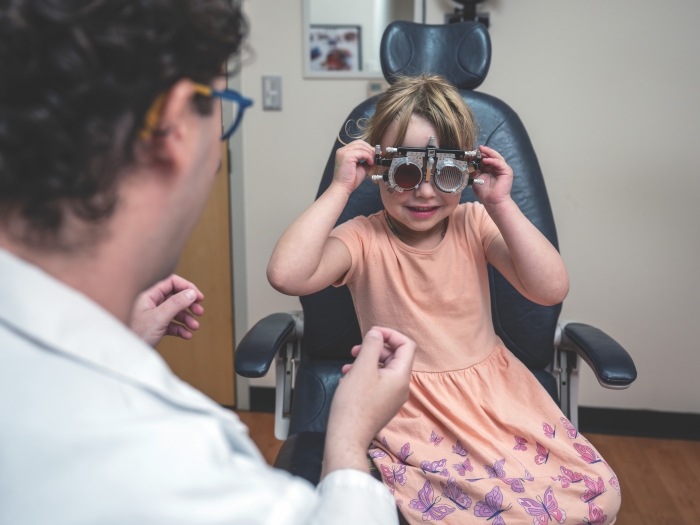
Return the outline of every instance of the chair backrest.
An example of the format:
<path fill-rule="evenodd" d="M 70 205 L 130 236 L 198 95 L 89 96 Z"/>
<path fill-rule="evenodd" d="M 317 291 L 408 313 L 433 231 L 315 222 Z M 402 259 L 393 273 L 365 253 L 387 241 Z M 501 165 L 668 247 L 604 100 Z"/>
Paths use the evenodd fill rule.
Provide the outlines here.
<path fill-rule="evenodd" d="M 478 142 L 498 150 L 514 170 L 512 197 L 529 220 L 558 248 L 556 232 L 545 185 L 536 155 L 526 131 L 517 114 L 505 103 L 494 97 L 470 90 L 482 83 L 488 71 L 491 47 L 488 33 L 483 25 L 473 22 L 435 26 L 396 21 L 388 27 L 383 36 L 380 53 L 384 75 L 390 83 L 396 74 L 417 74 L 425 72 L 443 75 L 455 84 L 474 113 L 480 131 Z M 489 266 L 492 315 L 496 332 L 510 350 L 529 368 L 544 368 L 551 364 L 553 356 L 553 340 L 561 305 L 546 307 L 530 302 L 515 290 L 499 272 Z M 300 299 L 306 316 L 302 350 L 305 358 L 348 359 L 351 347 L 361 341 L 360 330 L 349 290 L 345 286 L 338 288 L 331 287 Z M 378 187 L 368 179 L 351 195 L 337 225 L 357 216 L 375 213 L 383 208 Z M 372 97 L 355 108 L 341 128 L 339 138 L 347 144 L 358 134 L 354 123 L 373 114 L 377 97 Z M 332 179 L 335 153 L 344 144 L 336 140 L 321 181 L 317 197 L 327 189 Z M 476 197 L 468 187 L 462 194 L 460 202 L 475 201 Z"/>

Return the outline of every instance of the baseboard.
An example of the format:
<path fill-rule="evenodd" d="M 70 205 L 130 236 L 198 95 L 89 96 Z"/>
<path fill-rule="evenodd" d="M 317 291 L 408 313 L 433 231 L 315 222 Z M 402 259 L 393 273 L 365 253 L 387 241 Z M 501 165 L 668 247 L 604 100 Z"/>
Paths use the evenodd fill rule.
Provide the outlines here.
<path fill-rule="evenodd" d="M 700 440 L 700 414 L 657 411 L 591 407 L 579 406 L 579 428 L 582 433 L 595 433 L 630 436 L 659 438 L 664 439 Z"/>
<path fill-rule="evenodd" d="M 256 412 L 275 413 L 275 388 L 271 387 L 258 387 L 250 386 L 249 391 L 250 411 Z"/>
<path fill-rule="evenodd" d="M 593 433 L 656 438 L 691 440 L 700 441 L 700 414 L 626 409 L 579 406 L 579 429 L 583 434 Z M 274 413 L 275 407 L 275 389 L 271 387 L 250 387 L 250 411 L 259 412 Z"/>

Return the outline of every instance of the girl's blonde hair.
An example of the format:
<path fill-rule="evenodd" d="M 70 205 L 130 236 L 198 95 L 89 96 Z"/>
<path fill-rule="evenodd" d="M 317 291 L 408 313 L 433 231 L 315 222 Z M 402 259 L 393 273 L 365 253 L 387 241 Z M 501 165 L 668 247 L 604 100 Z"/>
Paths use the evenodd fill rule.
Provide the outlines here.
<path fill-rule="evenodd" d="M 379 144 L 390 124 L 395 121 L 399 124 L 394 147 L 402 145 L 411 117 L 415 115 L 424 118 L 434 126 L 438 134 L 439 148 L 471 150 L 476 145 L 477 127 L 471 110 L 465 102 L 457 89 L 442 76 L 432 75 L 421 75 L 417 77 L 401 77 L 387 89 L 378 100 L 375 112 L 371 117 L 358 120 L 357 125 L 362 135 L 356 138 L 362 138 L 373 146 Z"/>

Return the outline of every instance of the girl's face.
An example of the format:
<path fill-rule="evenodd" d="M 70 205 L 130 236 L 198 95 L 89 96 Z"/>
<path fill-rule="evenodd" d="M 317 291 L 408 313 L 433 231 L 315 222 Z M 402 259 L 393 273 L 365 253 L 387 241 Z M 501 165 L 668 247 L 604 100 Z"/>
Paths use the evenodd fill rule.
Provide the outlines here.
<path fill-rule="evenodd" d="M 445 193 L 437 189 L 432 181 L 424 181 L 417 189 L 410 191 L 388 193 L 388 185 L 380 184 L 382 202 L 389 215 L 407 229 L 426 235 L 437 233 L 441 234 L 444 226 L 443 221 L 452 213 L 459 203 L 460 195 Z M 401 146 L 408 147 L 426 147 L 431 136 L 435 136 L 436 148 L 440 146 L 437 132 L 431 123 L 419 116 L 412 115 L 405 137 Z M 388 128 L 381 142 L 382 151 L 386 151 L 387 147 L 394 145 L 398 126 L 395 120 Z"/>

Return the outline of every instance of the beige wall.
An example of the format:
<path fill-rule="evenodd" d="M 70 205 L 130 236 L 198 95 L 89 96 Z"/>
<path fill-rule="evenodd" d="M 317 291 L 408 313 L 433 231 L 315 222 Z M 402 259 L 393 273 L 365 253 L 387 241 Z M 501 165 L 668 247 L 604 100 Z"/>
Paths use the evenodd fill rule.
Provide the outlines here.
<path fill-rule="evenodd" d="M 571 275 L 572 288 L 562 316 L 595 325 L 616 338 L 634 357 L 640 377 L 630 389 L 620 392 L 601 389 L 589 371 L 583 373 L 580 402 L 585 405 L 700 412 L 700 317 L 696 302 L 700 294 L 700 216 L 696 207 L 700 184 L 697 174 L 700 112 L 700 34 L 694 26 L 700 18 L 700 3 L 693 0 L 670 0 L 661 4 L 655 0 L 540 0 L 518 1 L 492 0 L 483 7 L 492 13 L 493 60 L 489 77 L 480 90 L 504 99 L 519 113 L 530 134 L 542 166 L 557 223 L 561 249 Z M 257 55 L 242 71 L 242 91 L 256 99 L 256 105 L 246 116 L 243 139 L 247 238 L 245 249 L 247 265 L 248 318 L 250 326 L 268 313 L 300 308 L 297 299 L 285 297 L 272 290 L 265 278 L 265 267 L 274 244 L 286 226 L 311 203 L 337 130 L 348 112 L 365 97 L 366 80 L 303 80 L 301 70 L 301 2 L 248 1 L 243 4 L 252 24 L 250 43 Z M 283 112 L 261 112 L 261 75 L 283 75 Z M 445 0 L 428 0 L 428 22 L 437 23 L 453 5 Z"/>

